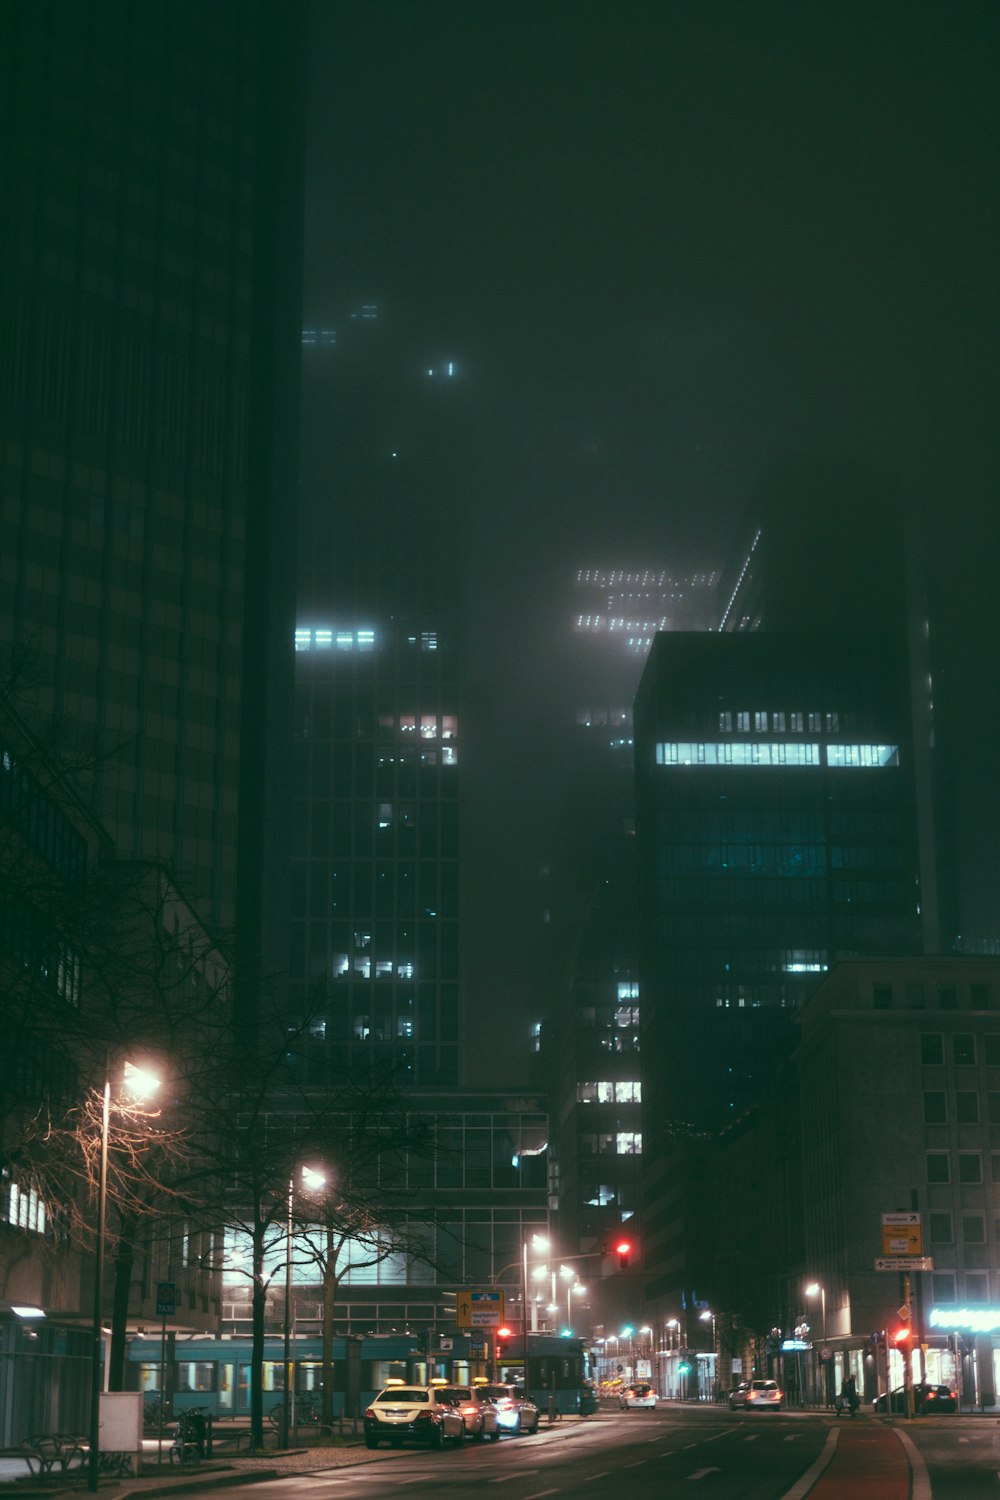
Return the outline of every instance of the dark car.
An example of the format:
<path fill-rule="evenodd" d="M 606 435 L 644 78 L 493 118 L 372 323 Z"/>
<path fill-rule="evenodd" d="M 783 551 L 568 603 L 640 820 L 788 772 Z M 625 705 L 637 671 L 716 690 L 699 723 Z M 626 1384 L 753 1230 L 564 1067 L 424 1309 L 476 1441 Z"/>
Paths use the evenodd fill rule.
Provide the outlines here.
<path fill-rule="evenodd" d="M 958 1409 L 958 1393 L 946 1384 L 916 1383 L 913 1388 L 915 1415 L 929 1415 L 955 1413 Z M 905 1387 L 897 1387 L 892 1392 L 888 1401 L 884 1392 L 879 1395 L 874 1404 L 875 1411 L 889 1411 L 895 1413 L 904 1413 L 906 1409 Z"/>

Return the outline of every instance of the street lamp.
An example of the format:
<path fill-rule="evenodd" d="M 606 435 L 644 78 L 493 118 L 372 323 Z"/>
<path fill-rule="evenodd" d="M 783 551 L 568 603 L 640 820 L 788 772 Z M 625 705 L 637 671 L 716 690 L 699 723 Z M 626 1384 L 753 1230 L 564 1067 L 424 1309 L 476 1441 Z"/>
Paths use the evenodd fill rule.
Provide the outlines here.
<path fill-rule="evenodd" d="M 701 1321 L 707 1322 L 711 1321 L 712 1353 L 713 1366 L 717 1367 L 716 1322 L 716 1317 L 713 1311 L 706 1309 L 699 1314 Z M 712 1369 L 712 1378 L 716 1378 L 716 1368 Z"/>
<path fill-rule="evenodd" d="M 95 1261 L 92 1331 L 91 1402 L 87 1486 L 89 1492 L 97 1492 L 100 1448 L 100 1403 L 103 1347 L 102 1318 L 106 1225 L 108 1162 L 111 1094 L 111 1058 L 109 1054 L 105 1061 L 101 1117 L 98 1204 L 98 1230 Z M 125 1061 L 121 1086 L 137 1101 L 150 1097 L 159 1087 L 159 1079 L 150 1072 Z"/>
<path fill-rule="evenodd" d="M 567 1285 L 567 1323 L 571 1331 L 573 1323 L 572 1310 L 572 1297 L 575 1295 L 584 1295 L 586 1292 L 586 1287 L 582 1284 L 578 1282 L 574 1282 Z"/>
<path fill-rule="evenodd" d="M 287 1194 L 285 1284 L 285 1309 L 283 1339 L 283 1357 L 284 1373 L 282 1407 L 282 1445 L 286 1450 L 289 1446 L 290 1431 L 294 1413 L 293 1400 L 294 1375 L 291 1354 L 291 1341 L 293 1321 L 293 1219 L 295 1176 L 293 1171 L 289 1177 Z M 300 1173 L 303 1187 L 312 1192 L 320 1192 L 327 1182 L 326 1175 L 307 1166 L 301 1166 Z"/>
<path fill-rule="evenodd" d="M 825 1287 L 817 1282 L 812 1282 L 804 1288 L 805 1296 L 814 1297 L 818 1294 L 821 1299 L 821 1339 L 825 1345 L 827 1330 L 825 1291 Z M 821 1390 L 825 1397 L 825 1367 L 821 1358 L 820 1362 Z"/>
<path fill-rule="evenodd" d="M 524 1388 L 526 1396 L 529 1388 L 528 1379 L 528 1321 L 527 1302 L 528 1262 L 529 1242 L 525 1240 L 522 1246 L 522 1292 L 523 1338 Z M 531 1236 L 531 1247 L 537 1251 L 546 1252 L 550 1249 L 550 1242 L 546 1237 L 536 1233 Z"/>

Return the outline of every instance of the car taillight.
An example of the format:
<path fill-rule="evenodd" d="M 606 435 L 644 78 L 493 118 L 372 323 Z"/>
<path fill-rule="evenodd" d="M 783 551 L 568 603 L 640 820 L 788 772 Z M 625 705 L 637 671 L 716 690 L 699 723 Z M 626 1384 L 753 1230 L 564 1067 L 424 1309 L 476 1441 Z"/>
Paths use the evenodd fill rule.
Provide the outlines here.
<path fill-rule="evenodd" d="M 431 1422 L 437 1420 L 436 1414 L 429 1411 L 420 1411 L 416 1416 L 414 1420 L 417 1422 Z"/>
<path fill-rule="evenodd" d="M 368 1407 L 363 1415 L 367 1418 L 375 1418 L 377 1414 L 373 1407 Z"/>

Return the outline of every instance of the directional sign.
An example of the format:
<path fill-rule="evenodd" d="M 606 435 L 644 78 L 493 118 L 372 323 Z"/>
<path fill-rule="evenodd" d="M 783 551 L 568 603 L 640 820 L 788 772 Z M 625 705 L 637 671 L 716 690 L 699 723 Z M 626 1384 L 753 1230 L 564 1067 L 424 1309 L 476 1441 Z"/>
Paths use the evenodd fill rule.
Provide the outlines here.
<path fill-rule="evenodd" d="M 488 1290 L 471 1290 L 460 1292 L 456 1300 L 456 1323 L 458 1328 L 499 1328 L 504 1322 L 504 1294 L 502 1290 Z"/>
<path fill-rule="evenodd" d="M 874 1270 L 879 1271 L 932 1271 L 934 1267 L 933 1257 L 913 1256 L 894 1256 L 877 1258 L 874 1263 Z"/>
<path fill-rule="evenodd" d="M 881 1219 L 883 1256 L 921 1256 L 923 1249 L 921 1215 L 917 1212 L 882 1213 Z"/>

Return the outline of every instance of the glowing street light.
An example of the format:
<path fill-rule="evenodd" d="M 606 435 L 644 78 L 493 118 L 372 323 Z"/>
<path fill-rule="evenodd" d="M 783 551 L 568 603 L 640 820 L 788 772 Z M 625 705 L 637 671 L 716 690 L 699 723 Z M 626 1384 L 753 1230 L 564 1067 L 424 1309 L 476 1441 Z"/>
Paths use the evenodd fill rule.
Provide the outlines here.
<path fill-rule="evenodd" d="M 88 1492 L 96 1493 L 98 1486 L 100 1443 L 100 1403 L 102 1363 L 102 1314 L 106 1233 L 107 1187 L 111 1097 L 111 1058 L 109 1053 L 105 1062 L 101 1117 L 97 1239 L 94 1276 L 94 1295 L 92 1328 L 91 1403 L 87 1482 Z M 151 1097 L 160 1086 L 160 1080 L 151 1072 L 125 1061 L 123 1069 L 122 1090 L 138 1102 Z"/>

